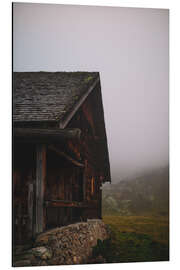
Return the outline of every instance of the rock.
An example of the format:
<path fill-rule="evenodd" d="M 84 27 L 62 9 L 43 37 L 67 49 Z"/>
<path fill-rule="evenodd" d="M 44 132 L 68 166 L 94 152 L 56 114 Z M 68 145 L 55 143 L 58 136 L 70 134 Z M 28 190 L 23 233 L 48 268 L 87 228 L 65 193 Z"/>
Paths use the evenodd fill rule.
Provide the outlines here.
<path fill-rule="evenodd" d="M 52 258 L 52 252 L 50 251 L 51 250 L 43 246 L 40 247 L 37 247 L 32 249 L 32 254 L 33 252 L 34 256 L 39 258 L 43 260 L 47 260 Z"/>
<path fill-rule="evenodd" d="M 39 266 L 47 266 L 48 265 L 46 261 L 44 260 L 43 260 L 39 262 Z"/>
<path fill-rule="evenodd" d="M 69 258 L 68 258 L 65 263 L 65 264 L 70 265 L 74 264 L 73 263 L 73 261 Z"/>
<path fill-rule="evenodd" d="M 64 236 L 64 237 L 61 238 L 62 243 L 63 242 L 67 242 L 68 240 L 68 238 Z"/>
<path fill-rule="evenodd" d="M 103 240 L 108 238 L 108 234 L 107 229 L 104 223 L 100 220 L 89 220 L 91 221 L 73 224 L 59 228 L 57 228 L 48 231 L 37 236 L 37 239 L 35 240 L 34 247 L 29 250 L 22 251 L 21 247 L 17 247 L 17 254 L 14 266 L 23 266 L 58 265 L 76 264 L 87 263 L 87 262 L 92 254 L 92 247 L 97 244 L 97 239 Z M 99 256 L 94 263 L 104 263 L 104 258 Z"/>
<path fill-rule="evenodd" d="M 63 254 L 62 249 L 55 249 L 53 253 L 54 257 L 59 257 L 59 258 L 63 256 Z"/>
<path fill-rule="evenodd" d="M 51 235 L 56 235 L 59 231 L 61 228 L 54 228 L 56 229 L 49 230 L 46 232 L 39 234 L 36 239 L 35 244 L 36 245 L 40 245 L 38 244 L 45 245 L 48 243 L 49 237 L 53 236 Z"/>

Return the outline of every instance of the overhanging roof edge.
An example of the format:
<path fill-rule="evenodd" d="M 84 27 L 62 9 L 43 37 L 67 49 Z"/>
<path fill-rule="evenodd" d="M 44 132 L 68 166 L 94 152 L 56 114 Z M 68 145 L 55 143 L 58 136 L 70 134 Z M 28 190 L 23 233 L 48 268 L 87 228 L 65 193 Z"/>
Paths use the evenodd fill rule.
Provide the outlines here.
<path fill-rule="evenodd" d="M 97 78 L 94 82 L 89 88 L 88 90 L 81 98 L 72 110 L 65 119 L 61 122 L 59 122 L 59 127 L 63 129 L 65 128 L 74 115 L 86 99 L 89 95 L 91 92 L 95 87 L 100 80 L 99 74 Z"/>

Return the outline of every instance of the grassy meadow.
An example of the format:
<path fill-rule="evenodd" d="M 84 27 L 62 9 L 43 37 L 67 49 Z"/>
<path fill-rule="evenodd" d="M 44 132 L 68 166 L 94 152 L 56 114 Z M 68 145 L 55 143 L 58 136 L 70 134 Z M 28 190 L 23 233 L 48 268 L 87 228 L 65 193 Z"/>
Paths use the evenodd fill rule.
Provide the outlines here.
<path fill-rule="evenodd" d="M 102 257 L 106 263 L 135 262 L 158 261 L 169 261 L 169 222 L 168 217 L 162 216 L 104 216 L 103 220 L 108 226 L 111 232 L 111 238 L 107 240 L 103 241 L 99 240 L 97 246 L 93 250 L 93 254 L 94 258 Z"/>

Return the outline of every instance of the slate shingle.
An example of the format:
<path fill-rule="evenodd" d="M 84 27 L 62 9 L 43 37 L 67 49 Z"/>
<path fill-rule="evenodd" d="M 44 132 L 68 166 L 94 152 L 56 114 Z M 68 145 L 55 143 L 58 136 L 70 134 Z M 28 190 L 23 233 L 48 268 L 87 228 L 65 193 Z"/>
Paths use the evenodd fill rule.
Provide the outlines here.
<path fill-rule="evenodd" d="M 18 122 L 39 121 L 37 122 L 46 121 L 50 121 L 61 122 L 68 114 L 73 108 L 76 104 L 87 91 L 99 76 L 99 72 L 14 72 L 13 77 L 13 121 Z"/>

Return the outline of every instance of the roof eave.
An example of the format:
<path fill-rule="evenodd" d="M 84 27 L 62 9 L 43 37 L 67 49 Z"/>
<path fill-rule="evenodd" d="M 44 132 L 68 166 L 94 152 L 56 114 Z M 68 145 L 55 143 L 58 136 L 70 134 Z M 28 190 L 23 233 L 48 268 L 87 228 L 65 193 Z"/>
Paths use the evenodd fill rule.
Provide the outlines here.
<path fill-rule="evenodd" d="M 86 92 L 80 99 L 76 104 L 74 108 L 71 111 L 65 118 L 63 121 L 59 122 L 59 127 L 62 129 L 66 128 L 66 127 L 74 115 L 86 99 L 95 87 L 100 80 L 99 74 L 98 77 L 96 79 Z"/>

